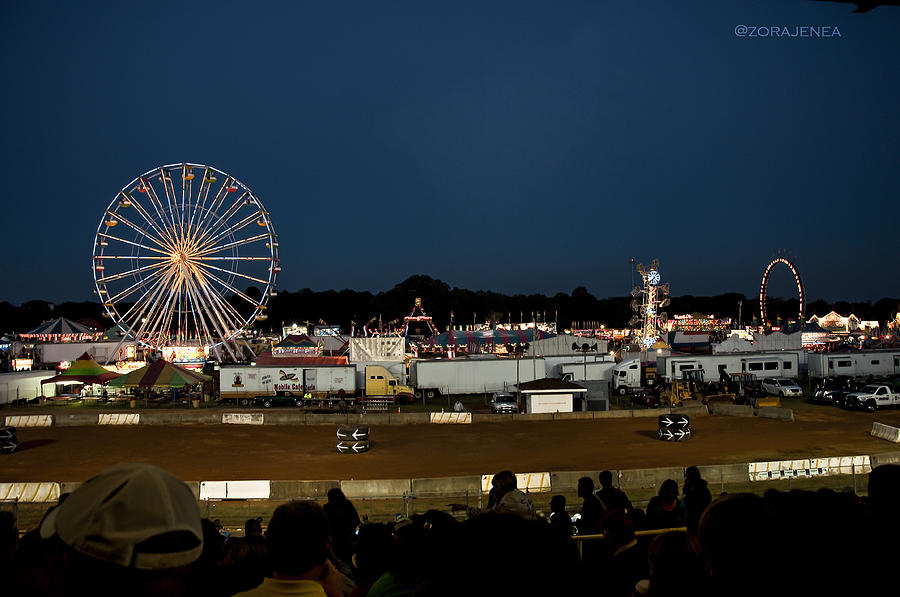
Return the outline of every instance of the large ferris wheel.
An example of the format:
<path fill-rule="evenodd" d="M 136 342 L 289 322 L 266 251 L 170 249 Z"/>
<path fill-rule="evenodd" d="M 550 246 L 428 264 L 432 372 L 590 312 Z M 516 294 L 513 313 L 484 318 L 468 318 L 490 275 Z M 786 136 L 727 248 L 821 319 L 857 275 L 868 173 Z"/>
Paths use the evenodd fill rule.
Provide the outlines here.
<path fill-rule="evenodd" d="M 93 248 L 93 272 L 95 287 L 107 314 L 129 337 L 146 346 L 156 349 L 170 346 L 223 347 L 234 356 L 228 342 L 255 320 L 265 320 L 267 299 L 276 293 L 275 282 L 280 269 L 277 238 L 271 218 L 256 195 L 236 178 L 211 166 L 185 163 L 160 166 L 144 173 L 122 188 L 106 209 L 98 227 Z"/>
<path fill-rule="evenodd" d="M 770 262 L 765 269 L 761 283 L 759 300 L 761 320 L 764 326 L 767 322 L 767 317 L 766 304 L 768 279 L 771 272 L 774 267 L 779 264 L 784 264 L 793 274 L 798 293 L 799 301 L 799 320 L 802 322 L 804 315 L 804 309 L 805 303 L 803 286 L 799 272 L 794 264 L 794 260 L 783 254 L 777 254 Z"/>

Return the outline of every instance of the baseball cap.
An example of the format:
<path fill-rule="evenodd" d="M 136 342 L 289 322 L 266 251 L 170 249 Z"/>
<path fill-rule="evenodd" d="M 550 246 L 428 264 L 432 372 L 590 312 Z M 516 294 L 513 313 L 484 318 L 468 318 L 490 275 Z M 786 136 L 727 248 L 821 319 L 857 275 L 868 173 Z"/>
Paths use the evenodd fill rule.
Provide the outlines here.
<path fill-rule="evenodd" d="M 187 565 L 198 559 L 204 546 L 200 512 L 194 495 L 186 484 L 167 471 L 152 465 L 140 463 L 122 463 L 109 468 L 84 483 L 72 492 L 66 500 L 49 512 L 40 527 L 40 536 L 45 539 L 57 535 L 61 541 L 80 553 L 116 565 L 147 570 L 167 569 Z"/>

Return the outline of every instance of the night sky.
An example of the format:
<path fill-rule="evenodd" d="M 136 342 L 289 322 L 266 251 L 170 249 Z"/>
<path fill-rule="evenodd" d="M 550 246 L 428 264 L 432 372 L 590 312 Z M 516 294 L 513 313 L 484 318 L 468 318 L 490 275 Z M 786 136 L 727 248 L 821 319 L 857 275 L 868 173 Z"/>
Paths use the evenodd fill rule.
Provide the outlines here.
<path fill-rule="evenodd" d="M 851 4 L 790 0 L 654 2 L 138 2 L 9 2 L 0 3 L 0 60 L 2 64 L 3 285 L 0 300 L 92 300 L 91 251 L 98 222 L 117 191 L 141 173 L 160 165 L 185 161 L 212 165 L 240 179 L 260 197 L 276 223 L 281 252 L 280 288 L 386 290 L 413 274 L 425 274 L 462 288 L 551 295 L 584 286 L 597 297 L 622 296 L 630 291 L 630 262 L 658 258 L 673 295 L 756 294 L 764 268 L 779 248 L 794 254 L 809 299 L 866 300 L 900 295 L 897 204 L 900 171 L 900 8 L 886 7 L 855 15 Z M 841 37 L 739 37 L 738 27 L 838 27 Z M 789 271 L 780 269 L 771 278 L 769 296 L 794 296 Z"/>

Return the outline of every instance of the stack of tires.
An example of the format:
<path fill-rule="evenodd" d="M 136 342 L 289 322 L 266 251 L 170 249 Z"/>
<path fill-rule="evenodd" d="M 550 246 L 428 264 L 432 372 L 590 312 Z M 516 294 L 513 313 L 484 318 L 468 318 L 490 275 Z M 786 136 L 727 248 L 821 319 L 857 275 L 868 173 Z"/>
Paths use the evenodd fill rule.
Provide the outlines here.
<path fill-rule="evenodd" d="M 658 439 L 665 441 L 685 441 L 691 438 L 690 417 L 684 414 L 666 414 L 658 416 Z"/>
<path fill-rule="evenodd" d="M 337 435 L 338 440 L 336 446 L 338 453 L 361 453 L 370 450 L 370 442 L 369 438 L 370 432 L 368 425 L 357 425 L 355 426 L 342 426 L 338 428 Z"/>
<path fill-rule="evenodd" d="M 0 453 L 12 453 L 17 450 L 18 446 L 16 427 L 10 426 L 0 426 Z"/>

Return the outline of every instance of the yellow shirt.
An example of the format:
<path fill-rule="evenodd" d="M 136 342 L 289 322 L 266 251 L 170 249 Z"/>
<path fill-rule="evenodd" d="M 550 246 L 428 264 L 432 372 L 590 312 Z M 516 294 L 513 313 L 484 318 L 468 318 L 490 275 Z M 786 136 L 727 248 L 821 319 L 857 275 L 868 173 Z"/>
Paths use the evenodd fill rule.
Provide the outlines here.
<path fill-rule="evenodd" d="M 262 584 L 251 590 L 239 593 L 235 597 L 265 597 L 288 596 L 315 597 L 327 597 L 323 587 L 319 582 L 308 580 L 281 580 L 270 578 L 265 578 Z"/>

